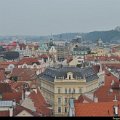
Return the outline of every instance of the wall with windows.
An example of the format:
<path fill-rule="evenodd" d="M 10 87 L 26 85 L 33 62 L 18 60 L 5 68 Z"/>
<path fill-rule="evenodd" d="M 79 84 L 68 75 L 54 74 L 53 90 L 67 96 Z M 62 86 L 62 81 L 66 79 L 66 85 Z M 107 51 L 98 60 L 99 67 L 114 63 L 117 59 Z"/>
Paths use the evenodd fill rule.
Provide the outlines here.
<path fill-rule="evenodd" d="M 87 82 L 85 80 L 77 79 L 73 79 L 73 75 L 70 71 L 69 73 L 68 71 L 67 76 L 68 79 L 57 79 L 53 82 L 46 80 L 41 80 L 40 86 L 41 88 L 41 90 L 46 100 L 48 100 L 48 101 L 53 107 L 54 116 L 67 116 L 68 114 L 69 106 L 69 102 L 70 98 L 78 99 L 78 98 L 81 94 L 82 93 L 90 92 L 91 91 L 98 87 L 98 81 L 97 79 L 93 81 L 85 83 Z"/>
<path fill-rule="evenodd" d="M 71 98 L 78 99 L 78 98 L 81 94 L 82 93 L 90 92 L 91 91 L 97 88 L 98 86 L 98 80 L 94 80 L 94 81 L 88 83 L 84 82 L 80 82 L 80 81 L 79 79 L 76 83 L 76 80 L 70 80 L 70 82 L 68 82 L 69 80 L 69 78 L 67 82 L 67 80 L 61 80 L 61 83 L 60 81 L 55 83 L 55 84 L 54 88 L 55 87 L 54 91 L 55 89 L 54 94 L 55 92 L 54 97 L 54 112 L 57 117 L 58 114 L 58 116 L 62 115 L 60 116 L 66 116 L 68 115 L 69 105 L 69 99 Z"/>

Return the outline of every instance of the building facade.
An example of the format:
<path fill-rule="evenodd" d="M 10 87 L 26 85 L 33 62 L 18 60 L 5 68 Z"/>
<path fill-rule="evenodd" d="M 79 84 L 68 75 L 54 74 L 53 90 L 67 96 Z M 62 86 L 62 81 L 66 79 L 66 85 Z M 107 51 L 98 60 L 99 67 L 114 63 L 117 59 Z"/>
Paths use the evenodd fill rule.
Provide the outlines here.
<path fill-rule="evenodd" d="M 69 102 L 70 98 L 77 99 L 82 93 L 86 93 L 91 91 L 97 88 L 98 86 L 98 77 L 93 68 L 91 67 L 82 68 L 72 67 L 62 67 L 60 68 L 47 68 L 39 77 L 39 82 L 40 88 L 45 98 L 50 104 L 53 108 L 54 117 L 55 116 L 68 116 L 69 106 Z"/>

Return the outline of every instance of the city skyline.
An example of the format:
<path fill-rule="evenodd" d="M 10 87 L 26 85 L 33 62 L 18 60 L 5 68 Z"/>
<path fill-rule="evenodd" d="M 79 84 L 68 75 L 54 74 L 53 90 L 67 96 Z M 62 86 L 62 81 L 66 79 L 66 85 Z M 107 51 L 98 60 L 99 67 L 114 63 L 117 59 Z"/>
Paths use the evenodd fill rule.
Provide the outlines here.
<path fill-rule="evenodd" d="M 110 30 L 115 28 L 113 27 L 119 26 L 119 16 L 120 6 L 119 8 L 120 1 L 118 0 L 18 0 L 20 1 L 13 0 L 7 1 L 9 0 L 0 0 L 0 13 L 1 17 L 0 27 L 0 35 L 46 35 L 62 33 L 71 32 L 87 32 L 105 30 Z"/>

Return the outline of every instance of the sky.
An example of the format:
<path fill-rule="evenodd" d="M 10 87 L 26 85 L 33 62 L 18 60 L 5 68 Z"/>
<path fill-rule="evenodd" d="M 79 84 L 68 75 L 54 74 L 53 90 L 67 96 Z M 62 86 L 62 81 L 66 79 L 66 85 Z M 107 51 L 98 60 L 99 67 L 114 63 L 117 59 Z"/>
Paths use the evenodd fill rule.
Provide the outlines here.
<path fill-rule="evenodd" d="M 87 32 L 105 30 L 110 30 L 115 28 L 115 27 L 120 25 L 120 0 L 0 0 L 0 35 L 46 35 L 63 33 L 74 32 Z"/>

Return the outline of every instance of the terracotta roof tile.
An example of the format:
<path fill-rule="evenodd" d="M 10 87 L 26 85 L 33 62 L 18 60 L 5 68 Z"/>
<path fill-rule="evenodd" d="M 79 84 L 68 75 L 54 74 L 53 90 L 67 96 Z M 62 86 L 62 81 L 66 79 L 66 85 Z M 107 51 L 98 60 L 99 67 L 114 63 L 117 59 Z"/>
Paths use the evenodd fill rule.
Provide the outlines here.
<path fill-rule="evenodd" d="M 51 110 L 48 108 L 49 106 L 46 102 L 44 98 L 39 90 L 37 90 L 37 93 L 33 92 L 28 96 L 32 99 L 33 103 L 34 101 L 34 105 L 36 108 L 36 112 L 40 113 L 44 116 L 50 116 L 51 114 Z"/>
<path fill-rule="evenodd" d="M 118 90 L 116 89 L 112 89 L 112 90 L 111 92 L 112 85 L 111 87 L 111 83 L 114 79 L 114 82 L 118 82 L 118 80 L 115 76 L 111 75 L 110 76 L 106 75 L 105 76 L 105 85 L 100 87 L 100 88 L 97 89 L 94 93 L 95 96 L 98 97 L 98 101 L 100 102 L 104 102 L 111 101 L 114 99 L 115 95 L 117 96 L 118 100 L 120 100 L 120 93 L 118 88 Z"/>
<path fill-rule="evenodd" d="M 30 81 L 35 80 L 37 76 L 36 77 L 36 73 L 34 69 L 22 68 L 14 68 L 11 74 L 11 78 L 13 76 L 17 76 L 18 77 L 18 81 Z"/>
<path fill-rule="evenodd" d="M 12 92 L 12 90 L 9 84 L 7 83 L 0 83 L 0 94 L 2 94 L 8 92 Z"/>
<path fill-rule="evenodd" d="M 0 81 L 6 80 L 5 79 L 5 70 L 3 69 L 1 70 L 0 68 Z"/>
<path fill-rule="evenodd" d="M 0 111 L 0 117 L 8 117 L 9 115 L 9 111 Z"/>
<path fill-rule="evenodd" d="M 21 59 L 18 63 L 18 65 L 27 64 L 28 65 L 32 65 L 34 63 L 40 64 L 37 58 L 25 58 Z"/>
<path fill-rule="evenodd" d="M 20 103 L 20 100 L 22 100 L 22 92 L 15 92 L 9 93 L 11 92 L 5 92 L 7 93 L 3 93 L 2 98 L 2 100 L 14 100 L 18 103 Z"/>
<path fill-rule="evenodd" d="M 105 116 L 110 117 L 108 116 L 113 116 L 114 110 L 113 112 L 113 107 L 114 103 L 112 102 L 107 102 L 93 103 L 81 103 L 75 102 L 75 115 L 78 116 L 90 116 L 88 117 L 92 116 L 90 117 L 94 116 L 98 117 L 101 116 Z M 120 105 L 120 102 L 117 103 Z M 120 108 L 119 111 L 120 113 Z"/>
<path fill-rule="evenodd" d="M 48 56 L 49 55 L 43 54 L 39 57 L 42 58 L 46 58 L 47 60 Z"/>

